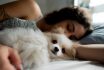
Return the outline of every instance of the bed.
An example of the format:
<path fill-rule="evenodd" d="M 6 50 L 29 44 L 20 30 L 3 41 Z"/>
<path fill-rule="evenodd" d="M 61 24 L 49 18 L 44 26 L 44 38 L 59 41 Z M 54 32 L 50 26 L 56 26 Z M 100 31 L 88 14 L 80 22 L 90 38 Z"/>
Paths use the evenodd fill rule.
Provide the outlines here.
<path fill-rule="evenodd" d="M 69 60 L 67 61 L 58 61 L 52 62 L 47 65 L 42 66 L 39 68 L 36 69 L 38 70 L 104 70 L 104 65 L 96 62 L 87 61 L 73 60 Z M 79 42 L 81 42 L 85 44 L 90 43 L 88 42 L 95 43 L 104 43 L 104 34 L 103 36 L 104 32 L 104 24 L 102 25 L 98 27 L 98 26 L 97 24 L 95 28 L 94 26 L 95 30 L 94 28 L 95 31 L 91 34 L 86 37 Z M 22 22 L 22 26 L 19 22 L 17 18 L 13 18 L 15 19 L 12 19 L 4 22 L 12 22 L 14 25 L 14 27 L 16 23 L 17 25 L 17 22 L 19 27 L 21 25 L 22 27 L 25 26 L 34 26 L 30 24 L 30 20 L 29 22 L 25 22 L 19 21 Z M 32 28 L 36 28 L 38 27 L 34 27 Z M 31 23 L 33 23 L 32 20 Z M 4 25 L 6 24 L 4 23 L 3 23 Z M 28 23 L 27 24 L 27 25 L 24 24 Z M 15 20 L 15 24 L 14 22 Z M 100 42 L 101 41 L 103 42 Z"/>
<path fill-rule="evenodd" d="M 102 64 L 96 63 L 98 62 L 84 61 L 76 61 L 78 60 L 74 61 L 70 60 L 68 61 L 61 61 L 51 62 L 50 64 L 42 66 L 43 67 L 36 69 L 39 70 L 104 70 L 104 65 Z"/>
<path fill-rule="evenodd" d="M 80 61 L 81 60 L 55 61 L 55 62 L 51 62 L 48 65 L 44 65 L 39 68 L 38 68 L 36 70 L 104 70 L 104 64 L 101 64 L 96 62 L 92 62 L 92 61 Z M 101 24 L 100 25 L 99 24 L 94 27 L 96 29 L 94 29 L 93 33 L 91 33 L 91 34 L 87 36 L 80 41 L 82 44 L 89 44 L 90 43 L 92 44 L 92 43 L 95 44 L 95 43 L 103 44 L 104 43 L 104 24 L 101 25 Z M 17 21 L 19 27 L 21 25 L 23 27 L 23 26 L 28 26 L 29 27 L 30 26 L 30 27 L 33 26 L 33 25 L 30 24 L 30 22 L 25 22 L 25 24 L 23 24 L 23 22 L 22 22 L 22 25 L 21 24 L 19 24 L 19 21 L 15 18 L 15 24 L 14 23 L 12 19 L 8 21 L 5 21 L 5 22 L 11 22 L 12 21 L 13 24 L 14 24 L 14 27 Z M 33 27 L 33 28 L 37 28 L 37 27 Z M 31 22 L 31 23 L 34 23 L 34 22 Z M 27 25 L 25 25 L 27 23 Z M 4 23 L 5 26 L 5 23 Z M 6 25 L 7 25 L 7 24 Z"/>
<path fill-rule="evenodd" d="M 75 61 L 69 60 L 67 61 L 61 61 L 51 62 L 50 64 L 43 66 L 42 67 L 37 69 L 38 70 L 104 70 L 104 64 L 96 63 L 98 62 L 87 61 L 73 60 Z M 95 24 L 92 25 L 94 30 L 93 31 L 92 33 L 80 40 L 80 43 L 83 44 L 97 44 L 95 43 L 100 44 L 104 44 L 104 23 L 100 24 L 99 23 L 95 25 Z"/>

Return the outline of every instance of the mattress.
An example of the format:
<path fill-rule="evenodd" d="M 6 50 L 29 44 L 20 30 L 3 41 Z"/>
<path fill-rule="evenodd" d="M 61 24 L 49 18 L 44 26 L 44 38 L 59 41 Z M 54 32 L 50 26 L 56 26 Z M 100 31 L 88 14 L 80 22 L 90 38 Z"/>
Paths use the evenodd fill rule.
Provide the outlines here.
<path fill-rule="evenodd" d="M 39 68 L 36 69 L 38 70 L 104 70 L 104 65 L 96 62 L 86 61 L 75 61 L 69 60 L 71 61 L 58 61 L 52 62 L 47 65 L 42 66 Z"/>

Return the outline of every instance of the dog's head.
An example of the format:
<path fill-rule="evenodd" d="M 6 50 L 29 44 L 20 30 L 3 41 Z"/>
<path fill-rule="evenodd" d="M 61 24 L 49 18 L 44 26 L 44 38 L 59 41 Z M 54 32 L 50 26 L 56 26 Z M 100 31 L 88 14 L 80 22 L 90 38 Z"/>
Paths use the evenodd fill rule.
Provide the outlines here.
<path fill-rule="evenodd" d="M 45 33 L 46 36 L 49 44 L 48 45 L 48 49 L 51 60 L 62 60 L 73 59 L 75 54 L 75 50 L 73 49 L 72 48 L 73 42 L 67 38 L 64 34 L 60 34 L 50 33 Z"/>

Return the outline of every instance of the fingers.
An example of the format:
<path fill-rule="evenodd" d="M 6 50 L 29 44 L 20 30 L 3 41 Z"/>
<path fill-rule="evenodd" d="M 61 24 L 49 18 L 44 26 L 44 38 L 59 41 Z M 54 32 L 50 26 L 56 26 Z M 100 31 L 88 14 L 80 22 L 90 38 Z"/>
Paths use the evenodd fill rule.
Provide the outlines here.
<path fill-rule="evenodd" d="M 17 51 L 12 48 L 6 46 L 0 45 L 0 70 L 21 70 L 21 60 L 19 56 Z"/>
<path fill-rule="evenodd" d="M 2 65 L 2 68 L 0 64 L 0 70 L 18 70 L 16 68 L 9 63 L 4 63 L 6 64 Z"/>
<path fill-rule="evenodd" d="M 21 61 L 20 57 L 18 53 L 15 49 L 10 48 L 9 51 L 10 52 L 9 56 L 11 63 L 15 66 L 17 70 L 21 70 L 22 65 L 21 67 Z"/>
<path fill-rule="evenodd" d="M 1 47 L 1 44 L 0 47 L 0 70 L 17 70 L 13 67 L 15 66 L 12 66 L 8 58 L 8 48 L 4 46 Z"/>

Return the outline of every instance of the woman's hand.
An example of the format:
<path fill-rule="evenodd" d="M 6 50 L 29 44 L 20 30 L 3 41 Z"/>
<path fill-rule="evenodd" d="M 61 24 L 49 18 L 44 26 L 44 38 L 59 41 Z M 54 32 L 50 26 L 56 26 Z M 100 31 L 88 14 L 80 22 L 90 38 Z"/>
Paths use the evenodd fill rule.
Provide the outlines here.
<path fill-rule="evenodd" d="M 21 70 L 21 61 L 17 51 L 14 49 L 7 46 L 1 45 L 0 46 L 0 70 Z"/>

